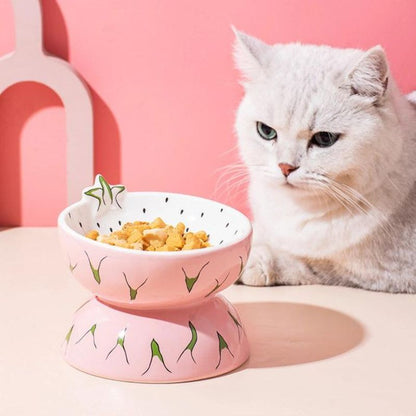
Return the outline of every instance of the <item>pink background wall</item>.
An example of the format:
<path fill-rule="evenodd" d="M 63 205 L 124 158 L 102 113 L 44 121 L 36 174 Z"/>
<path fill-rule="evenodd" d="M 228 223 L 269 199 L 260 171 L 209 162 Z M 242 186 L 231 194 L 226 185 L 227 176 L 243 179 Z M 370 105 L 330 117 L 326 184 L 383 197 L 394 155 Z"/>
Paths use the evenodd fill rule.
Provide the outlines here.
<path fill-rule="evenodd" d="M 379 43 L 384 46 L 391 64 L 392 71 L 404 93 L 416 88 L 416 4 L 414 0 L 338 0 L 213 0 L 209 1 L 181 0 L 87 0 L 43 0 L 45 44 L 48 51 L 71 62 L 87 81 L 92 91 L 95 116 L 95 171 L 101 173 L 112 183 L 123 183 L 131 190 L 164 190 L 188 193 L 221 200 L 245 211 L 244 186 L 214 190 L 221 174 L 218 169 L 237 160 L 233 130 L 234 113 L 242 94 L 231 57 L 232 34 L 230 24 L 259 37 L 270 43 L 297 41 L 329 44 L 334 46 L 367 48 Z M 0 98 L 0 224 L 54 225 L 57 214 L 65 205 L 65 114 L 58 97 L 45 87 L 30 82 L 11 87 Z M 12 9 L 9 0 L 0 0 L 0 54 L 12 51 L 14 42 Z"/>

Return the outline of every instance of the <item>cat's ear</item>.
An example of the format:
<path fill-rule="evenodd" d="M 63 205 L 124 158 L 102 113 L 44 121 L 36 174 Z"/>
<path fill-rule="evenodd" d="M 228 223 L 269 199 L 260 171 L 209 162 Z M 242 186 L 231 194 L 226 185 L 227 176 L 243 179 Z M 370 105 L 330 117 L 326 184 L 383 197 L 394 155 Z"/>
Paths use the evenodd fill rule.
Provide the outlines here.
<path fill-rule="evenodd" d="M 383 48 L 379 45 L 368 50 L 365 54 L 349 74 L 347 80 L 347 86 L 350 88 L 351 94 L 357 94 L 363 96 L 373 98 L 376 102 L 383 96 L 387 88 L 389 71 L 386 57 Z"/>
<path fill-rule="evenodd" d="M 267 49 L 271 46 L 254 37 L 248 35 L 240 31 L 236 30 L 234 26 L 231 27 L 235 35 L 234 49 L 233 53 L 236 66 L 241 72 L 246 81 L 250 81 L 259 77 L 264 69 Z"/>

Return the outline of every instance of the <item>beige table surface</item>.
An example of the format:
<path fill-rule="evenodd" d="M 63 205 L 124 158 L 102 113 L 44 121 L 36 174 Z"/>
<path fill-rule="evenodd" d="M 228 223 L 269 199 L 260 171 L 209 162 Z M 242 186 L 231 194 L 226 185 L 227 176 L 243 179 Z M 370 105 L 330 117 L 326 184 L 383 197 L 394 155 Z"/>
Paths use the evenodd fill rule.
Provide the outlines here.
<path fill-rule="evenodd" d="M 89 297 L 89 293 L 70 277 L 65 259 L 60 250 L 56 228 L 16 228 L 0 231 L 0 259 L 2 288 L 0 292 L 1 329 L 0 334 L 0 415 L 150 415 L 320 415 L 387 415 L 391 416 L 416 415 L 416 296 L 382 294 L 347 288 L 321 286 L 256 288 L 233 286 L 223 293 L 236 305 L 245 324 L 251 347 L 251 358 L 244 366 L 230 374 L 209 380 L 179 384 L 151 385 L 111 381 L 88 375 L 72 368 L 62 360 L 60 350 L 63 339 L 70 325 L 73 311 Z"/>

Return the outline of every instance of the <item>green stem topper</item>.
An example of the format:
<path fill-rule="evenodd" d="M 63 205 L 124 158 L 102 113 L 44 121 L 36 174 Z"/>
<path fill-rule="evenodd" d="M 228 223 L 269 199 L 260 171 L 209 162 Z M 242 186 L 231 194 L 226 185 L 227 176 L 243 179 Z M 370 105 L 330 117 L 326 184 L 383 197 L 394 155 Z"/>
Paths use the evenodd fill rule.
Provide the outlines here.
<path fill-rule="evenodd" d="M 125 341 L 126 331 L 127 333 L 127 328 L 125 328 L 119 333 L 115 346 L 110 350 L 106 357 L 106 361 L 107 360 L 111 353 L 119 346 L 121 347 L 124 353 L 127 364 L 129 364 L 129 362 L 126 350 L 124 345 Z"/>
<path fill-rule="evenodd" d="M 115 185 L 113 186 L 109 185 L 102 175 L 98 175 L 98 184 L 95 180 L 96 187 L 90 189 L 84 192 L 84 194 L 93 198 L 97 200 L 98 204 L 97 211 L 99 211 L 101 205 L 111 205 L 115 202 L 120 209 L 121 207 L 117 199 L 118 195 L 125 190 L 125 187 L 121 185 Z"/>
<path fill-rule="evenodd" d="M 97 268 L 94 267 L 87 252 L 85 251 L 84 251 L 88 259 L 89 265 L 92 272 L 94 278 L 99 285 L 101 283 L 100 270 L 101 264 L 104 259 L 108 257 L 106 256 L 104 257 L 100 260 Z"/>
<path fill-rule="evenodd" d="M 219 343 L 219 359 L 216 369 L 218 369 L 222 359 L 222 351 L 225 349 L 229 350 L 228 351 L 234 359 L 234 356 L 230 350 L 227 343 L 220 333 L 217 330 L 217 334 Z"/>
<path fill-rule="evenodd" d="M 190 320 L 188 323 L 188 324 L 191 331 L 191 339 L 190 341 L 183 351 L 182 351 L 177 360 L 178 363 L 180 359 L 184 353 L 188 350 L 190 351 L 190 354 L 192 359 L 195 364 L 196 362 L 193 355 L 193 350 L 197 342 L 197 332 L 194 326 Z"/>
<path fill-rule="evenodd" d="M 149 364 L 147 368 L 142 374 L 142 375 L 146 374 L 149 370 L 151 366 L 153 359 L 155 356 L 158 357 L 161 362 L 166 370 L 170 373 L 172 372 L 166 367 L 166 366 L 158 344 L 155 339 L 152 339 L 150 347 L 151 347 L 151 358 Z"/>
<path fill-rule="evenodd" d="M 95 332 L 97 325 L 98 324 L 94 324 L 93 326 L 86 331 L 76 343 L 77 344 L 90 333 L 92 334 L 93 344 L 96 349 L 97 349 L 96 343 L 95 340 Z"/>
<path fill-rule="evenodd" d="M 210 262 L 206 262 L 201 268 L 196 276 L 192 277 L 188 276 L 183 267 L 182 270 L 185 276 L 185 281 L 188 292 L 190 293 L 193 287 L 198 280 L 202 271 L 209 263 Z"/>
<path fill-rule="evenodd" d="M 225 282 L 228 278 L 230 273 L 229 272 L 221 283 L 220 284 L 218 279 L 215 279 L 216 283 L 215 287 L 206 295 L 205 296 L 205 297 L 209 297 L 209 296 L 220 288 Z"/>
<path fill-rule="evenodd" d="M 133 288 L 129 283 L 127 279 L 126 275 L 123 271 L 124 278 L 128 287 L 129 287 L 130 294 L 130 298 L 131 300 L 135 300 L 137 296 L 138 289 L 139 289 L 146 283 L 148 279 L 146 278 L 143 283 L 140 284 L 137 288 Z"/>

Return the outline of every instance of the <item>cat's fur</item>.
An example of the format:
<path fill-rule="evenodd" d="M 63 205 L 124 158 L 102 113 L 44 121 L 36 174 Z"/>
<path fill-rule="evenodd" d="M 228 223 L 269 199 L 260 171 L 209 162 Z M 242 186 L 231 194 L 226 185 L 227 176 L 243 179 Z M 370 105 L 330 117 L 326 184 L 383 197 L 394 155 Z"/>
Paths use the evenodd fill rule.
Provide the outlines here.
<path fill-rule="evenodd" d="M 378 46 L 367 51 L 298 44 L 268 45 L 257 39 L 237 31 L 234 52 L 236 64 L 242 73 L 245 94 L 237 113 L 236 128 L 241 156 L 249 172 L 249 198 L 254 218 L 254 231 L 252 251 L 241 282 L 249 285 L 300 284 L 323 284 L 344 285 L 389 292 L 416 292 L 416 108 L 399 91 L 390 73 L 383 49 Z M 318 131 L 343 133 L 332 147 L 322 148 L 308 145 L 312 134 Z M 256 121 L 263 122 L 277 130 L 278 138 L 274 141 L 264 141 L 256 131 Z M 279 162 L 300 167 L 286 178 L 278 167 Z"/>

